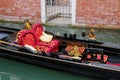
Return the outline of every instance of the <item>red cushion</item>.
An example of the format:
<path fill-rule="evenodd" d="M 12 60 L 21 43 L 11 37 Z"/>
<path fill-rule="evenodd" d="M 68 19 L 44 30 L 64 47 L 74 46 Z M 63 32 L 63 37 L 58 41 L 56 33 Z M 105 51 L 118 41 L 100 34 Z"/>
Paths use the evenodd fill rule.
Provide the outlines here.
<path fill-rule="evenodd" d="M 108 56 L 107 55 L 103 55 L 103 61 L 106 62 L 107 62 L 108 58 Z M 101 54 L 95 54 L 97 55 L 96 59 L 97 57 L 97 60 L 101 60 Z M 92 59 L 92 57 L 89 53 L 87 56 L 88 59 Z"/>
<path fill-rule="evenodd" d="M 47 52 L 47 53 L 50 53 L 50 52 L 58 52 L 59 42 L 58 40 L 52 40 L 51 42 L 42 42 L 42 41 L 37 42 L 37 44 L 36 44 L 37 46 L 42 46 L 42 48 L 46 48 L 44 49 L 46 53 Z M 40 48 L 39 50 L 42 51 L 41 47 L 39 47 Z M 44 46 L 44 47 L 43 47 Z"/>
<path fill-rule="evenodd" d="M 18 43 L 23 46 L 26 44 L 33 46 L 35 46 L 36 42 L 35 38 L 36 40 L 35 36 L 31 30 L 23 30 L 25 31 L 21 31 L 19 34 Z"/>
<path fill-rule="evenodd" d="M 41 24 L 36 23 L 36 24 L 33 25 L 31 30 L 21 30 L 19 33 L 18 31 L 19 35 L 18 40 L 18 44 L 23 45 L 21 46 L 25 46 L 27 44 L 32 46 L 38 50 L 39 51 L 44 51 L 48 53 L 53 52 L 57 52 L 58 50 L 59 45 L 59 41 L 57 40 L 53 40 L 49 42 L 43 42 L 39 40 L 39 37 L 42 35 L 43 29 Z"/>
<path fill-rule="evenodd" d="M 36 39 L 37 42 L 39 42 L 39 37 L 42 35 L 43 29 L 42 25 L 38 23 L 34 23 L 36 24 L 33 24 L 32 29 L 34 33 L 37 38 Z"/>

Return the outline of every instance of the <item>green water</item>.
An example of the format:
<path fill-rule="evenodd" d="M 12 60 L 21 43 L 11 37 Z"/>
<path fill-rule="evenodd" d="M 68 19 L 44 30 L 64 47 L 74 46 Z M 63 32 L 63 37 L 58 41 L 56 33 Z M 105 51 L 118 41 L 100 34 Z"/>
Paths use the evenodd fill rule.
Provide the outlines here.
<path fill-rule="evenodd" d="M 91 78 L 87 78 L 89 77 L 74 74 L 66 72 L 61 71 L 57 71 L 53 69 L 51 69 L 40 67 L 35 66 L 23 63 L 10 60 L 4 59 L 5 58 L 0 58 L 0 80 L 94 80 Z"/>

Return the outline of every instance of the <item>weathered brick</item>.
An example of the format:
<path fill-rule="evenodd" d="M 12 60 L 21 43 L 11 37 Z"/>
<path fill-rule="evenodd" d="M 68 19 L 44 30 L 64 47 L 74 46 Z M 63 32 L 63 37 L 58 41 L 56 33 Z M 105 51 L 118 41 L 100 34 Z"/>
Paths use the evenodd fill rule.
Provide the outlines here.
<path fill-rule="evenodd" d="M 28 19 L 38 21 L 40 21 L 41 17 L 40 19 L 41 15 L 40 17 L 41 13 L 40 15 L 40 0 L 1 0 L 0 5 L 0 19 L 9 20 L 21 20 Z"/>
<path fill-rule="evenodd" d="M 92 26 L 93 24 L 93 26 L 98 25 L 115 25 L 120 26 L 120 0 L 77 0 L 76 5 L 76 23 L 79 24 L 84 24 Z M 29 19 L 36 22 L 36 21 L 39 22 L 41 21 L 41 10 L 40 6 L 41 8 L 40 2 L 42 1 L 38 0 L 1 0 L 0 5 L 0 19 L 9 20 L 21 20 L 21 21 L 25 19 Z M 62 3 L 64 2 L 60 2 L 58 3 Z M 64 1 L 62 0 L 61 0 L 59 1 Z"/>
<path fill-rule="evenodd" d="M 118 0 L 77 0 L 76 11 L 76 22 L 79 24 L 87 24 L 85 25 L 92 24 L 107 25 L 120 25 L 120 1 Z"/>

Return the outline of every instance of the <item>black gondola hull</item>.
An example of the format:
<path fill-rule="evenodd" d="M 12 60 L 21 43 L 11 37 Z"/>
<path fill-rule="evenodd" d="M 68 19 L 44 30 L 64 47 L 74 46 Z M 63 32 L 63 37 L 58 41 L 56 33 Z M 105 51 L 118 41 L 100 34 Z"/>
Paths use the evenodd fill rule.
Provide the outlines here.
<path fill-rule="evenodd" d="M 102 79 L 112 79 L 119 80 L 120 78 L 119 73 L 120 75 L 120 68 L 118 67 L 111 68 L 113 67 L 111 66 L 107 66 L 107 68 L 105 64 L 100 65 L 97 63 L 93 63 L 89 64 L 85 63 L 76 62 L 65 60 L 58 59 L 56 58 L 52 58 L 47 56 L 35 55 L 37 54 L 22 53 L 17 51 L 13 51 L 8 49 L 2 48 L 0 48 L 1 54 L 0 52 L 0 56 L 6 58 L 19 61 L 31 64 L 38 66 L 44 66 L 42 67 L 52 68 L 58 70 L 62 70 L 64 71 L 71 72 L 75 73 L 89 76 Z"/>
<path fill-rule="evenodd" d="M 113 79 L 115 80 L 119 80 L 120 78 L 120 66 L 115 66 L 107 64 L 103 64 L 94 62 L 90 63 L 78 61 L 67 60 L 61 59 L 57 57 L 53 57 L 47 56 L 36 54 L 31 53 L 24 48 L 14 46 L 5 44 L 4 46 L 1 42 L 0 47 L 0 56 L 6 58 L 27 63 L 39 66 L 41 66 L 58 70 L 66 71 L 68 72 L 80 74 L 89 76 L 102 79 L 105 80 Z M 92 41 L 76 39 L 72 39 L 61 37 L 56 37 L 57 39 L 65 41 L 71 41 L 87 43 L 88 45 L 88 47 L 90 47 L 104 49 L 104 53 L 108 54 L 106 55 L 111 55 L 116 57 L 111 59 L 116 60 L 115 62 L 118 62 L 120 65 L 120 45 L 113 44 L 115 46 L 111 46 L 112 44 L 107 43 Z M 8 33 L 9 36 L 6 38 L 10 38 L 10 36 L 16 36 L 14 35 L 13 34 L 20 30 L 16 29 L 14 29 L 8 28 L 0 27 L 0 32 L 3 32 Z M 13 48 L 9 48 L 9 46 L 15 47 Z M 0 39 L 3 40 L 7 40 L 5 39 Z"/>

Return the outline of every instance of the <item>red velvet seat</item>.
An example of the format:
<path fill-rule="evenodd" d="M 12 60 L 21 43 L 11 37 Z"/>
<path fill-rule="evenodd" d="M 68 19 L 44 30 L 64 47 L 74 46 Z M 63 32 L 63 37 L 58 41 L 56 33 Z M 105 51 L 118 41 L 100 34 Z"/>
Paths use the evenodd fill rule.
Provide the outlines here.
<path fill-rule="evenodd" d="M 22 45 L 23 46 L 27 45 L 25 44 L 32 46 L 33 47 L 39 51 L 45 51 L 47 53 L 54 52 L 58 52 L 59 42 L 60 41 L 52 39 L 50 42 L 44 42 L 39 39 L 39 38 L 42 34 L 43 30 L 42 25 L 38 23 L 37 23 L 33 25 L 31 30 L 21 30 L 19 33 L 18 40 L 18 44 Z"/>

